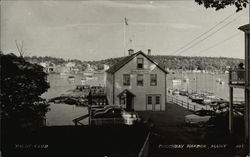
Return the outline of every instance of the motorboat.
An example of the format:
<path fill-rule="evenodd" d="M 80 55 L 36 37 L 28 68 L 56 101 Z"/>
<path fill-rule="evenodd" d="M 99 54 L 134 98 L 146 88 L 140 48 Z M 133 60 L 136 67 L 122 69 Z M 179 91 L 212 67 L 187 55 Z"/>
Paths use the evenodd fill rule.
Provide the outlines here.
<path fill-rule="evenodd" d="M 68 78 L 69 81 L 74 81 L 75 79 L 76 78 L 72 75 L 71 74 Z"/>
<path fill-rule="evenodd" d="M 66 76 L 70 73 L 64 72 L 60 72 L 60 75 L 62 76 Z"/>
<path fill-rule="evenodd" d="M 226 83 L 225 82 L 221 80 L 221 81 L 218 83 L 222 85 Z"/>
<path fill-rule="evenodd" d="M 216 82 L 220 82 L 221 80 L 221 78 L 216 78 Z"/>
<path fill-rule="evenodd" d="M 93 75 L 89 76 L 84 77 L 87 79 L 85 80 L 97 80 L 97 77 L 93 77 Z"/>
<path fill-rule="evenodd" d="M 189 82 L 189 78 L 187 77 L 186 77 L 182 80 L 185 82 Z"/>
<path fill-rule="evenodd" d="M 86 82 L 86 78 L 82 78 L 81 80 L 81 84 L 84 85 Z"/>
<path fill-rule="evenodd" d="M 213 105 L 211 106 L 224 103 L 229 102 L 226 100 L 221 98 L 215 97 L 205 97 L 203 101 L 203 104 L 208 105 Z"/>
<path fill-rule="evenodd" d="M 172 93 L 173 95 L 177 95 L 180 94 L 180 91 L 177 89 L 173 90 Z"/>
<path fill-rule="evenodd" d="M 92 72 L 84 72 L 83 75 L 87 77 L 87 76 L 91 76 L 89 77 L 93 76 L 94 73 Z"/>
<path fill-rule="evenodd" d="M 182 80 L 181 82 L 181 79 L 173 79 L 172 81 L 173 85 L 181 84 Z"/>
<path fill-rule="evenodd" d="M 187 90 L 183 89 L 179 90 L 179 95 L 186 96 L 190 95 L 189 94 Z"/>
<path fill-rule="evenodd" d="M 203 103 L 204 97 L 203 95 L 197 93 L 189 95 L 189 98 L 193 101 L 191 102 L 195 102 L 201 104 Z"/>

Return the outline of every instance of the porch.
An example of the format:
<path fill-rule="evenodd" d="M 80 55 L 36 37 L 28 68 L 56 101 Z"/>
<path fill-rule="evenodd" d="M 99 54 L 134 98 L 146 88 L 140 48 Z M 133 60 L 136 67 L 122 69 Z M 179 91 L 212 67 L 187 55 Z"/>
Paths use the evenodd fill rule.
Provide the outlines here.
<path fill-rule="evenodd" d="M 245 73 L 246 71 L 243 69 L 230 69 L 229 72 L 229 86 L 239 88 L 245 88 L 245 80 L 246 82 L 245 78 L 246 80 Z"/>

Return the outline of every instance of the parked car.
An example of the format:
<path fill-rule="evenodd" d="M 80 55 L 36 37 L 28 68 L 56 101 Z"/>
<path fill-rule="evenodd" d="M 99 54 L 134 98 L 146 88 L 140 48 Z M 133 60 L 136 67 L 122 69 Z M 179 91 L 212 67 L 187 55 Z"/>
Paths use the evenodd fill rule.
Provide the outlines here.
<path fill-rule="evenodd" d="M 93 113 L 93 118 L 122 118 L 122 115 L 123 109 L 114 107 L 115 108 L 109 108 L 101 112 L 96 112 L 94 115 Z"/>
<path fill-rule="evenodd" d="M 121 107 L 117 105 L 108 105 L 102 109 L 98 110 L 93 113 L 92 119 L 94 119 L 94 121 L 103 124 L 121 124 L 132 125 L 139 121 L 140 121 L 140 119 L 139 115 L 135 112 L 128 112 L 126 111 Z"/>
<path fill-rule="evenodd" d="M 94 115 L 98 113 L 103 113 L 109 109 L 112 108 L 123 108 L 119 105 L 107 105 L 101 108 L 96 108 L 96 110 L 94 110 L 92 114 Z"/>
<path fill-rule="evenodd" d="M 244 111 L 240 111 L 235 109 L 233 109 L 233 116 L 236 117 L 242 117 L 244 116 L 243 112 L 244 114 Z M 219 114 L 223 115 L 224 114 L 229 114 L 229 108 L 224 108 L 220 110 L 216 110 L 216 113 Z"/>
<path fill-rule="evenodd" d="M 133 112 L 126 112 L 126 111 L 122 113 L 122 116 L 124 120 L 124 123 L 127 125 L 132 125 L 136 123 L 137 122 L 141 121 L 141 119 L 138 114 L 139 113 Z"/>
<path fill-rule="evenodd" d="M 194 125 L 203 126 L 208 122 L 209 122 L 210 118 L 217 116 L 215 115 L 217 114 L 213 111 L 209 110 L 199 110 L 195 112 L 193 113 L 195 114 L 186 115 L 185 118 L 185 122 L 188 124 Z"/>

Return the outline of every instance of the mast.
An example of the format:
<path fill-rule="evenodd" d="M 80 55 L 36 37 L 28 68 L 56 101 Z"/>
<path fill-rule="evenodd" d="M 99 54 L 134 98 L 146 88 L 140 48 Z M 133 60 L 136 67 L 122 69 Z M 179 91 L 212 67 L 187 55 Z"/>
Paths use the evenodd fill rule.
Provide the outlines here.
<path fill-rule="evenodd" d="M 196 94 L 197 92 L 197 74 L 195 72 L 195 78 L 196 84 L 195 82 L 196 88 Z"/>

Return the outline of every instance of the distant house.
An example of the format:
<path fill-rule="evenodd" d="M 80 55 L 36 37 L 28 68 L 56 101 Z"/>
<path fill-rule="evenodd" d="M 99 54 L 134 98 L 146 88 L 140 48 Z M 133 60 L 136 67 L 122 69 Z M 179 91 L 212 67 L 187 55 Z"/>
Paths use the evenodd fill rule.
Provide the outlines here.
<path fill-rule="evenodd" d="M 56 66 L 55 65 L 54 63 L 46 62 L 42 62 L 38 64 L 40 65 L 44 68 L 44 72 L 49 73 L 54 73 L 55 71 Z"/>
<path fill-rule="evenodd" d="M 166 107 L 166 76 L 167 72 L 155 62 L 147 55 L 140 51 L 136 53 L 131 49 L 129 51 L 129 56 L 125 57 L 123 60 L 109 68 L 106 72 L 107 74 L 106 85 L 106 89 L 107 97 L 109 104 L 121 105 L 128 110 L 145 111 L 145 110 L 154 111 L 165 111 Z M 149 50 L 149 55 L 151 52 Z"/>
<path fill-rule="evenodd" d="M 65 67 L 70 68 L 76 67 L 74 66 L 77 65 L 73 62 L 69 62 L 65 64 Z"/>
<path fill-rule="evenodd" d="M 91 72 L 95 71 L 95 69 L 94 65 L 87 64 L 87 66 L 85 70 L 87 72 Z"/>
<path fill-rule="evenodd" d="M 39 65 L 45 68 L 47 65 L 47 63 L 46 62 L 42 62 L 40 63 L 39 64 Z"/>

